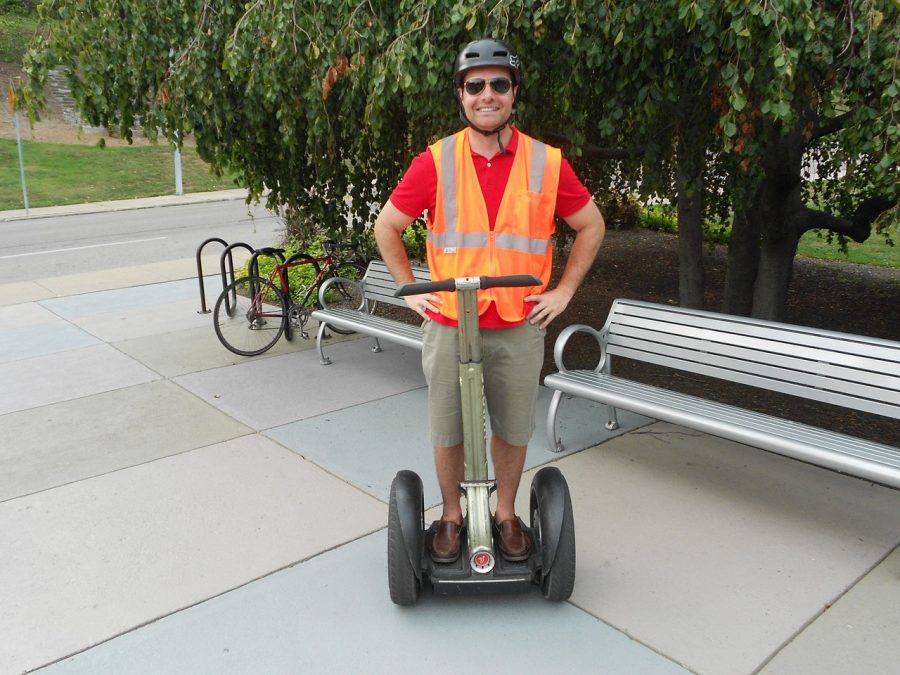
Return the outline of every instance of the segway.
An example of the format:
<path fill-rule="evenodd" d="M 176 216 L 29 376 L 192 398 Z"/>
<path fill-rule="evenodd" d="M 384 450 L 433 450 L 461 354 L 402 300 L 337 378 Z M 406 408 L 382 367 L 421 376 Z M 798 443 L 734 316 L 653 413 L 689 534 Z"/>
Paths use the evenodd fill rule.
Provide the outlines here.
<path fill-rule="evenodd" d="M 558 602 L 568 599 L 573 591 L 575 572 L 575 543 L 573 513 L 567 483 L 558 469 L 546 466 L 536 474 L 531 484 L 530 503 L 530 525 L 522 528 L 530 541 L 530 556 L 524 561 L 512 562 L 505 559 L 499 549 L 489 500 L 496 482 L 488 478 L 480 336 L 477 309 L 477 290 L 498 287 L 540 286 L 540 279 L 530 275 L 500 277 L 468 277 L 402 285 L 395 295 L 400 296 L 456 290 L 459 307 L 460 376 L 464 438 L 465 475 L 459 487 L 467 502 L 459 557 L 454 563 L 436 563 L 430 558 L 431 541 L 437 531 L 437 522 L 425 529 L 423 484 L 416 472 L 400 470 L 391 483 L 388 528 L 388 570 L 390 597 L 398 605 L 413 605 L 423 589 L 430 585 L 435 594 L 448 595 L 527 592 L 537 584 L 547 599 Z"/>

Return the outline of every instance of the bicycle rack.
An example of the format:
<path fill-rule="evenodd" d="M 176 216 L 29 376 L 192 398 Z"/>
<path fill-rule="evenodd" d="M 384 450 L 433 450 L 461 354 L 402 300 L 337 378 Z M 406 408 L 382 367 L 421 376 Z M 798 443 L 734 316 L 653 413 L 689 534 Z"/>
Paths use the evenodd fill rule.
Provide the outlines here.
<path fill-rule="evenodd" d="M 201 309 L 196 313 L 207 314 L 212 311 L 207 308 L 203 278 L 202 262 L 201 258 L 203 249 L 207 244 L 215 242 L 222 244 L 225 248 L 220 257 L 220 268 L 223 290 L 231 283 L 235 282 L 235 272 L 232 251 L 236 248 L 242 248 L 251 253 L 251 270 L 259 271 L 254 258 L 258 253 L 248 244 L 240 242 L 229 245 L 222 238 L 212 237 L 201 243 L 197 250 L 196 259 L 198 282 L 200 287 Z M 228 268 L 226 271 L 226 259 L 228 263 Z"/>
<path fill-rule="evenodd" d="M 281 250 L 269 247 L 259 249 L 252 253 L 248 266 L 248 273 L 253 276 L 260 276 L 259 273 L 258 259 L 260 256 L 273 258 L 277 258 L 282 265 L 285 261 L 284 255 Z"/>
<path fill-rule="evenodd" d="M 196 255 L 197 276 L 200 290 L 201 308 L 197 313 L 202 314 L 206 314 L 211 312 L 206 305 L 205 289 L 203 279 L 203 274 L 201 257 L 203 248 L 208 244 L 215 242 L 227 247 L 227 242 L 220 238 L 212 237 L 201 243 L 197 250 Z M 233 276 L 233 259 L 229 256 L 231 264 Z"/>
<path fill-rule="evenodd" d="M 220 257 L 220 271 L 223 288 L 223 292 L 231 282 L 232 284 L 235 280 L 235 277 L 232 250 L 236 248 L 241 248 L 245 249 L 253 255 L 257 252 L 252 247 L 245 243 L 241 242 L 236 243 L 226 246 Z M 231 308 L 227 298 L 226 297 L 226 310 L 230 316 Z M 225 263 L 227 259 L 229 264 L 230 280 L 229 276 L 226 272 L 226 268 Z"/>

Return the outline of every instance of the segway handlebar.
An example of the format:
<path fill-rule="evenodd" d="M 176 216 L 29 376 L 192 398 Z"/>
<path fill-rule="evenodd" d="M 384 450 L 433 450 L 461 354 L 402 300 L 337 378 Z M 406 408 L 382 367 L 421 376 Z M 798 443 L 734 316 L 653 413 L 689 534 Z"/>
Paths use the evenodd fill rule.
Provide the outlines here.
<path fill-rule="evenodd" d="M 417 282 L 402 284 L 393 295 L 399 297 L 443 291 L 463 290 L 467 288 L 484 289 L 499 287 L 519 287 L 538 286 L 542 285 L 542 281 L 534 275 L 510 275 L 494 277 L 488 276 L 452 278 L 430 282 Z"/>

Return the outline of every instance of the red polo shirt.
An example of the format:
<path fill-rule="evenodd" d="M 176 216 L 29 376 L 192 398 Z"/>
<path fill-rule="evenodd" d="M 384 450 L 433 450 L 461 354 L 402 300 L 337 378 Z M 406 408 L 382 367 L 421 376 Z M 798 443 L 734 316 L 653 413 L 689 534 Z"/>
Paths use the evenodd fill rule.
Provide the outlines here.
<path fill-rule="evenodd" d="M 430 148 L 414 158 L 403 178 L 390 196 L 392 204 L 406 215 L 415 218 L 427 211 L 428 223 L 433 222 L 437 187 L 437 172 Z M 472 159 L 487 208 L 490 228 L 493 230 L 503 195 L 511 170 L 514 156 L 517 149 L 519 136 L 518 131 L 513 127 L 513 133 L 505 155 L 498 153 L 489 159 L 472 151 Z M 570 164 L 563 157 L 561 165 L 556 208 L 556 215 L 565 219 L 585 206 L 592 197 L 575 174 Z M 500 328 L 518 325 L 502 320 L 497 313 L 495 305 L 491 304 L 479 321 L 482 328 Z M 432 319 L 451 325 L 456 324 L 441 315 L 428 312 Z"/>

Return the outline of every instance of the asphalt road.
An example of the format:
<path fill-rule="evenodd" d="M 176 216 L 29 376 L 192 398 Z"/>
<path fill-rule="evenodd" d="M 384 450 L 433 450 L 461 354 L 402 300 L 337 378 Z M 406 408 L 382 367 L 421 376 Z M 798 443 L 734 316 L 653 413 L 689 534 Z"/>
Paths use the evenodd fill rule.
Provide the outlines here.
<path fill-rule="evenodd" d="M 200 243 L 211 237 L 218 237 L 229 243 L 244 242 L 255 248 L 272 245 L 281 241 L 282 222 L 259 205 L 249 207 L 240 199 L 226 201 L 19 220 L 0 222 L 0 284 L 121 267 L 129 265 L 194 257 Z M 204 252 L 219 253 L 222 246 L 212 245 Z"/>

